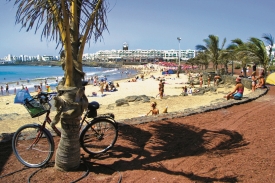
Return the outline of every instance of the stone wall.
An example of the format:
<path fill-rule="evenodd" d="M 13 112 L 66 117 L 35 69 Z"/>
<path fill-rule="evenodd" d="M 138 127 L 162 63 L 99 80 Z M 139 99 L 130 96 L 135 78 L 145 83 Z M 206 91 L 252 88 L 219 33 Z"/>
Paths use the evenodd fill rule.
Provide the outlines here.
<path fill-rule="evenodd" d="M 235 85 L 237 83 L 235 82 L 236 76 L 227 75 L 223 75 L 221 76 L 223 81 L 225 82 L 223 83 L 231 84 Z M 242 84 L 243 84 L 245 88 L 250 89 L 252 88 L 252 83 L 251 79 L 246 78 L 242 78 Z"/>

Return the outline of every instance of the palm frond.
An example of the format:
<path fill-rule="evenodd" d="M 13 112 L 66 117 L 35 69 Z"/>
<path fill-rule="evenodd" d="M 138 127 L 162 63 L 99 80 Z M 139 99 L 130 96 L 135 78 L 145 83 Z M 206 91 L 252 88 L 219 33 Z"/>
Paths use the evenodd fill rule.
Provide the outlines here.
<path fill-rule="evenodd" d="M 271 34 L 264 33 L 266 34 L 263 34 L 262 38 L 264 38 L 266 43 L 269 45 L 273 46 L 274 44 L 274 39 Z"/>

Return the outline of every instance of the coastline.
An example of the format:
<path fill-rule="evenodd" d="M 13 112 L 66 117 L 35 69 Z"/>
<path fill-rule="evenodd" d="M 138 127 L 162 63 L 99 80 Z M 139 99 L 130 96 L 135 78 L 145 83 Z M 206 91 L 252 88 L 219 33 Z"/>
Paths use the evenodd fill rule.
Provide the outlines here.
<path fill-rule="evenodd" d="M 186 75 L 182 73 L 180 74 L 180 78 L 176 78 L 176 74 L 168 75 L 167 76 L 163 75 L 157 70 L 154 71 L 150 70 L 146 70 L 144 81 L 140 80 L 136 82 L 128 82 L 128 79 L 117 80 L 113 83 L 119 83 L 118 91 L 112 92 L 105 92 L 106 96 L 102 97 L 88 97 L 89 102 L 94 101 L 99 102 L 100 106 L 97 114 L 102 114 L 110 112 L 114 113 L 116 121 L 121 122 L 141 117 L 142 119 L 150 111 L 150 102 L 129 102 L 129 105 L 118 106 L 114 105 L 116 100 L 135 95 L 145 95 L 150 97 L 150 101 L 156 101 L 160 114 L 159 116 L 147 116 L 152 120 L 164 115 L 163 111 L 168 105 L 168 115 L 178 111 L 182 111 L 186 109 L 199 107 L 226 101 L 223 97 L 225 93 L 231 91 L 233 86 L 222 87 L 218 87 L 216 92 L 208 92 L 203 95 L 193 96 L 192 95 L 186 96 L 179 96 L 182 91 L 182 87 L 185 86 L 188 79 Z M 11 133 L 16 131 L 22 125 L 34 122 L 39 123 L 44 120 L 44 116 L 32 119 L 23 105 L 13 103 L 14 97 L 15 95 L 0 97 L 0 108 L 1 112 L 0 117 L 0 124 L 1 126 L 0 133 Z M 158 85 L 159 81 L 149 77 L 153 74 L 156 78 L 159 77 L 165 78 L 165 92 L 164 90 L 165 97 L 162 99 L 156 98 L 158 91 Z M 86 96 L 91 96 L 92 92 L 99 92 L 99 86 L 87 85 L 85 91 Z M 52 110 L 51 114 L 51 118 L 54 118 L 56 112 Z M 246 88 L 244 95 L 248 94 L 251 92 Z M 195 85 L 195 88 L 200 87 Z M 35 93 L 31 93 L 33 96 Z M 144 72 L 145 70 L 139 72 Z"/>
<path fill-rule="evenodd" d="M 42 89 L 44 90 L 46 89 L 45 80 L 51 87 L 53 90 L 57 86 L 58 82 L 63 78 L 64 72 L 60 67 L 39 66 L 25 65 L 17 65 L 13 66 L 8 66 L 5 68 L 1 68 L 0 80 L 0 84 L 3 88 L 3 92 L 0 93 L 0 96 L 7 96 L 6 89 L 6 84 L 10 85 L 9 86 L 9 94 L 14 94 L 22 89 L 22 85 L 27 87 L 31 93 L 35 91 L 35 86 L 42 85 Z M 97 75 L 100 79 L 106 76 L 111 80 L 118 79 L 124 79 L 129 77 L 125 74 L 120 74 L 120 70 L 116 68 L 111 68 L 95 67 L 85 66 L 82 70 L 86 73 L 85 80 L 89 80 L 92 76 Z M 136 74 L 134 70 L 129 70 L 130 73 Z M 31 70 L 30 74 L 28 71 Z"/>

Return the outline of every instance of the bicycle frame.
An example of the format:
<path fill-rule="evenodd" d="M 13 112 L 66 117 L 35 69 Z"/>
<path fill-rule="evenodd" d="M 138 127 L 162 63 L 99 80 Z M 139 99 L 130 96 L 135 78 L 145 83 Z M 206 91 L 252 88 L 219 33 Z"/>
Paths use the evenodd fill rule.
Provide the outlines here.
<path fill-rule="evenodd" d="M 34 168 L 41 167 L 51 160 L 54 152 L 54 141 L 53 136 L 57 135 L 61 137 L 61 133 L 60 129 L 53 125 L 50 116 L 52 104 L 50 102 L 53 97 L 57 93 L 41 93 L 40 95 L 33 97 L 38 100 L 42 106 L 43 105 L 45 112 L 45 116 L 43 121 L 39 124 L 27 124 L 19 128 L 15 133 L 12 140 L 12 147 L 16 157 L 20 162 L 26 166 Z M 97 104 L 92 102 L 88 104 L 90 105 L 82 115 L 79 125 L 79 142 L 84 151 L 91 155 L 102 153 L 107 151 L 114 146 L 118 136 L 118 123 L 114 119 L 114 115 L 111 113 L 109 113 L 97 116 L 96 110 L 98 109 Z M 46 127 L 47 122 L 51 126 L 52 130 L 48 130 Z M 29 153 L 34 154 L 34 158 L 29 156 Z M 39 155 L 35 156 L 36 150 Z M 83 125 L 85 121 L 87 125 Z M 51 134 L 55 132 L 55 135 Z"/>
<path fill-rule="evenodd" d="M 61 136 L 61 132 L 60 131 L 55 125 L 51 125 L 52 120 L 51 120 L 50 116 L 49 116 L 51 112 L 51 108 L 52 106 L 50 102 L 49 102 L 52 98 L 55 95 L 50 95 L 56 93 L 49 93 L 46 95 L 50 94 L 49 96 L 50 96 L 48 100 L 47 101 L 48 106 L 49 104 L 49 108 L 47 112 L 44 120 L 42 124 L 43 125 L 40 125 L 39 133 L 37 135 L 34 141 L 31 145 L 31 147 L 38 142 L 42 135 L 41 130 L 42 132 L 45 128 L 47 131 L 46 124 L 48 123 L 57 135 L 58 136 L 60 137 Z M 90 123 L 86 120 L 89 111 L 87 110 L 84 115 L 80 123 L 79 131 L 80 131 L 82 127 L 84 122 L 86 122 L 88 124 Z M 114 123 L 117 129 L 117 124 L 116 122 L 111 116 L 107 115 L 102 115 L 104 116 L 99 116 L 92 119 L 101 118 L 106 118 L 111 119 Z M 95 130 L 93 129 L 92 129 L 93 131 Z"/>

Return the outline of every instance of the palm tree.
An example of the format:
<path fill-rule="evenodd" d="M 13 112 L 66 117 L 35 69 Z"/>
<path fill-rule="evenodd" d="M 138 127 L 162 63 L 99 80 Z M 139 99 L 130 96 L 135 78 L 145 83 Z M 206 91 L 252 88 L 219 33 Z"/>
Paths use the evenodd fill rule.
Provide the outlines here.
<path fill-rule="evenodd" d="M 205 70 L 206 68 L 207 70 L 209 63 L 209 62 L 207 54 L 204 53 L 206 52 L 199 52 L 198 55 L 197 54 L 194 58 L 194 61 L 190 60 L 196 65 L 199 65 L 203 70 L 203 65 Z"/>
<path fill-rule="evenodd" d="M 225 73 L 228 74 L 228 64 L 230 60 L 233 60 L 233 54 L 231 50 L 229 49 L 227 49 L 223 51 L 221 57 L 221 64 L 223 64 L 225 69 Z"/>
<path fill-rule="evenodd" d="M 247 44 L 246 42 L 246 46 L 243 47 L 239 50 L 244 50 L 250 53 L 250 57 L 254 58 L 253 59 L 257 58 L 258 59 L 260 64 L 263 66 L 264 70 L 266 71 L 268 63 L 270 62 L 270 60 L 267 52 L 266 49 L 265 45 L 263 41 L 257 38 L 253 37 L 252 36 Z M 265 71 L 265 74 L 267 73 Z"/>
<path fill-rule="evenodd" d="M 18 5 L 15 22 L 22 25 L 22 28 L 26 28 L 28 31 L 35 27 L 35 33 L 40 28 L 42 28 L 42 33 L 41 38 L 43 37 L 50 40 L 55 40 L 57 44 L 57 47 L 61 46 L 61 59 L 64 72 L 64 81 L 58 85 L 58 90 L 59 96 L 55 98 L 58 114 L 55 118 L 54 123 L 61 121 L 62 126 L 61 133 L 62 133 L 60 142 L 56 153 L 55 166 L 58 169 L 65 171 L 73 170 L 79 167 L 80 163 L 79 130 L 79 118 L 87 107 L 88 101 L 84 93 L 84 88 L 82 88 L 82 81 L 84 74 L 82 67 L 82 58 L 85 45 L 93 38 L 95 42 L 102 37 L 103 31 L 107 29 L 106 22 L 105 23 L 107 6 L 106 1 L 100 0 L 16 0 L 15 1 L 14 5 Z"/>
<path fill-rule="evenodd" d="M 241 65 L 244 73 L 245 78 L 246 76 L 246 66 L 249 61 L 248 57 L 246 57 L 250 54 L 244 48 L 246 47 L 246 43 L 241 40 L 242 39 L 237 38 L 233 40 L 231 40 L 231 44 L 225 49 L 232 52 L 231 58 L 233 56 L 239 61 L 241 61 Z"/>
<path fill-rule="evenodd" d="M 209 35 L 208 38 L 203 40 L 205 42 L 205 46 L 203 45 L 196 45 L 196 49 L 204 51 L 207 55 L 209 59 L 210 60 L 212 61 L 215 68 L 215 70 L 217 70 L 219 62 L 220 62 L 222 54 L 221 54 L 226 41 L 226 39 L 225 37 L 222 43 L 221 47 L 219 47 L 219 37 L 214 35 Z"/>
<path fill-rule="evenodd" d="M 273 45 L 274 45 L 274 39 L 271 34 L 263 34 L 263 38 L 264 38 L 267 44 L 268 46 L 269 44 L 269 51 L 268 49 L 269 54 L 269 58 L 270 60 L 269 67 L 272 61 L 272 57 L 271 57 Z"/>

